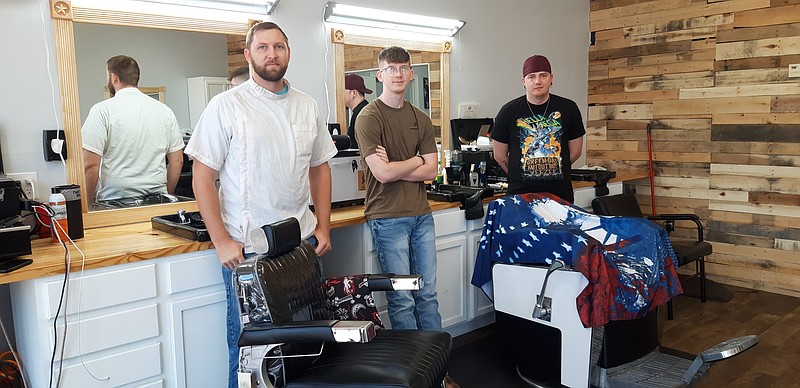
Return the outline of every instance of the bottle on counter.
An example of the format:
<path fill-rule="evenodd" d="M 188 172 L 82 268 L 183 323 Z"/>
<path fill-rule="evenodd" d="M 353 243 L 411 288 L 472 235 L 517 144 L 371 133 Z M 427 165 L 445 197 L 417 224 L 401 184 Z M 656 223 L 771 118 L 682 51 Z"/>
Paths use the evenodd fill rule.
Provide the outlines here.
<path fill-rule="evenodd" d="M 51 194 L 48 199 L 49 205 L 53 212 L 51 219 L 51 243 L 58 243 L 61 241 L 68 241 L 68 231 L 67 206 L 66 197 L 55 187 L 51 190 Z"/>

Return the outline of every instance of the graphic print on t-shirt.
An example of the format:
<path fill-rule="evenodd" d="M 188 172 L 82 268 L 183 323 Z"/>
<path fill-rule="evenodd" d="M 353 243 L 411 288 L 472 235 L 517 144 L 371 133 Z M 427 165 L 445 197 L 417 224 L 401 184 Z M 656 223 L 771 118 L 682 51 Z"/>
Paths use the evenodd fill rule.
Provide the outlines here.
<path fill-rule="evenodd" d="M 530 180 L 562 178 L 561 159 L 561 141 L 563 130 L 560 120 L 562 114 L 558 110 L 547 117 L 537 114 L 531 117 L 521 118 L 517 120 L 516 124 L 520 131 L 521 169 L 523 179 Z"/>

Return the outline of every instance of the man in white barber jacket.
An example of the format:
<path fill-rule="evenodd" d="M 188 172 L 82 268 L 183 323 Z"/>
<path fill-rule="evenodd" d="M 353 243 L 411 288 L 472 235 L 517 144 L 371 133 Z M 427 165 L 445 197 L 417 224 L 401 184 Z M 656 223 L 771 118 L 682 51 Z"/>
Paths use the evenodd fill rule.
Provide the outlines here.
<path fill-rule="evenodd" d="M 249 255 L 266 252 L 266 246 L 260 226 L 294 216 L 299 220 L 303 237 L 315 244 L 317 253 L 321 255 L 330 250 L 331 175 L 328 160 L 338 152 L 320 116 L 316 102 L 309 96 L 291 87 L 284 77 L 290 58 L 288 39 L 280 26 L 270 22 L 262 22 L 252 27 L 248 33 L 244 53 L 251 69 L 251 79 L 239 86 L 215 96 L 209 103 L 201 116 L 186 148 L 186 153 L 193 158 L 193 188 L 199 208 L 221 263 L 228 301 L 229 388 L 237 387 L 238 347 L 237 343 L 240 327 L 238 307 L 232 285 L 232 270 Z M 315 206 L 316 216 L 309 209 L 309 192 Z M 214 185 L 219 178 L 219 191 Z"/>

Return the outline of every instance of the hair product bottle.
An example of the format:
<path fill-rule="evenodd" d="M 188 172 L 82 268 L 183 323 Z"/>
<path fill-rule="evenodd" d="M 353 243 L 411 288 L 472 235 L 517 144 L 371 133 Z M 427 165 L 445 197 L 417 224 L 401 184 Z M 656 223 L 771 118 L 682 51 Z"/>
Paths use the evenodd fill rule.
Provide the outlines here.
<path fill-rule="evenodd" d="M 67 207 L 66 197 L 57 188 L 53 188 L 49 197 L 48 202 L 54 213 L 51 218 L 51 223 L 52 227 L 51 234 L 51 242 L 56 243 L 68 241 L 68 230 Z"/>

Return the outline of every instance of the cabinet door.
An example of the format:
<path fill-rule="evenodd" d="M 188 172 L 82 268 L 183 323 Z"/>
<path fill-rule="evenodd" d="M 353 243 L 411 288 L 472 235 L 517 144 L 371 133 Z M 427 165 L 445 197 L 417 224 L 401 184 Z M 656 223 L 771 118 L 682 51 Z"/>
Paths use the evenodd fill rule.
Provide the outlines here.
<path fill-rule="evenodd" d="M 466 236 L 462 234 L 436 239 L 437 262 L 437 289 L 440 313 L 442 317 L 442 324 L 444 328 L 466 321 L 468 316 L 467 312 L 466 293 L 467 289 L 466 274 L 467 262 L 466 264 L 467 253 Z"/>
<path fill-rule="evenodd" d="M 224 77 L 193 77 L 187 79 L 188 88 L 189 110 L 191 128 L 195 128 L 201 114 L 210 99 L 216 95 L 228 89 L 228 80 Z"/>
<path fill-rule="evenodd" d="M 174 386 L 178 388 L 205 387 L 222 387 L 227 386 L 227 377 L 228 353 L 225 334 L 226 330 L 226 300 L 224 291 L 220 291 L 174 301 L 169 303 L 172 320 L 172 326 L 174 342 L 172 351 L 173 355 L 167 358 L 174 360 L 175 382 Z"/>
<path fill-rule="evenodd" d="M 472 310 L 470 316 L 471 319 L 494 311 L 493 303 L 482 290 L 476 287 L 471 284 L 472 275 L 474 269 L 478 247 L 482 233 L 481 229 L 476 231 L 469 231 L 468 243 L 467 272 L 466 282 L 469 290 L 468 294 L 472 302 L 470 304 Z"/>

